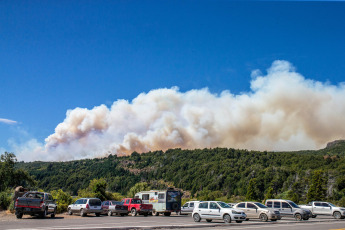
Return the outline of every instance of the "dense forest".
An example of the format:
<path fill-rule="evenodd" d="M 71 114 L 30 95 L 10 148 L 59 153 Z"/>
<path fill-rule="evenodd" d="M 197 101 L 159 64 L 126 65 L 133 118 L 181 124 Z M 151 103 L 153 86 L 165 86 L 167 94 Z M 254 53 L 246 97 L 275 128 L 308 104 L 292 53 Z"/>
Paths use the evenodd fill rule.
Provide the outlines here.
<path fill-rule="evenodd" d="M 248 199 L 261 201 L 266 198 L 287 198 L 299 203 L 315 199 L 325 199 L 345 206 L 345 141 L 336 141 L 328 144 L 326 148 L 314 151 L 282 152 L 263 152 L 222 148 L 189 150 L 171 149 L 165 152 L 157 151 L 140 154 L 134 152 L 130 156 L 120 157 L 113 155 L 104 158 L 79 160 L 66 162 L 32 162 L 28 163 L 18 162 L 15 167 L 27 171 L 37 182 L 37 187 L 44 190 L 49 191 L 61 189 L 73 195 L 77 195 L 79 189 L 87 188 L 91 180 L 104 178 L 107 183 L 107 191 L 116 192 L 126 195 L 133 186 L 140 182 L 146 182 L 152 189 L 159 189 L 173 186 L 183 190 L 186 198 L 211 199 L 221 199 L 231 201 Z"/>

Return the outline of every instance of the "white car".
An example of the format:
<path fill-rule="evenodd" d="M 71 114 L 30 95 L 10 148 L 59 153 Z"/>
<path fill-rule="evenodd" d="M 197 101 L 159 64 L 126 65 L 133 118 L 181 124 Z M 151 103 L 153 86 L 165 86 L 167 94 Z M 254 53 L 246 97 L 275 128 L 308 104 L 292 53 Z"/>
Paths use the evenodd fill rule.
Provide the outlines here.
<path fill-rule="evenodd" d="M 223 202 L 219 201 L 203 201 L 205 202 L 200 202 L 194 209 L 192 215 L 193 218 L 195 222 L 200 222 L 202 219 L 206 219 L 207 222 L 211 222 L 213 219 L 220 220 L 224 220 L 225 223 L 231 223 L 232 220 L 234 220 L 238 223 L 240 223 L 245 220 L 246 220 L 246 214 L 241 210 L 232 208 L 227 204 Z"/>
<path fill-rule="evenodd" d="M 83 217 L 90 213 L 95 213 L 96 216 L 100 216 L 103 210 L 102 207 L 102 202 L 100 199 L 96 198 L 83 198 L 79 199 L 74 203 L 68 206 L 68 214 L 71 215 L 74 213 L 78 213 Z"/>

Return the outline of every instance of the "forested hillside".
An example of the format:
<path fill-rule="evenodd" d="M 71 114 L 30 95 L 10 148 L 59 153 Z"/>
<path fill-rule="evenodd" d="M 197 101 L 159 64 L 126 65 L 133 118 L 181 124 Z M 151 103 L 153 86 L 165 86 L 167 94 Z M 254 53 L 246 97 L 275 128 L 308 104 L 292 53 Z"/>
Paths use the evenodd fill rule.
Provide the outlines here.
<path fill-rule="evenodd" d="M 39 188 L 49 191 L 61 189 L 75 196 L 79 189 L 86 188 L 92 179 L 103 178 L 108 182 L 108 191 L 126 194 L 136 183 L 145 181 L 153 188 L 164 188 L 168 185 L 183 189 L 187 195 L 201 199 L 214 199 L 221 198 L 229 200 L 246 199 L 262 200 L 266 197 L 276 197 L 292 199 L 297 202 L 303 202 L 313 199 L 326 199 L 338 203 L 345 203 L 345 153 L 345 141 L 339 141 L 331 143 L 324 149 L 316 151 L 281 152 L 265 152 L 221 148 L 188 150 L 172 149 L 165 152 L 158 151 L 139 154 L 135 152 L 130 156 L 124 157 L 118 157 L 114 155 L 99 159 L 90 159 L 66 162 L 35 162 L 29 163 L 19 162 L 16 166 L 25 170 L 37 180 Z"/>

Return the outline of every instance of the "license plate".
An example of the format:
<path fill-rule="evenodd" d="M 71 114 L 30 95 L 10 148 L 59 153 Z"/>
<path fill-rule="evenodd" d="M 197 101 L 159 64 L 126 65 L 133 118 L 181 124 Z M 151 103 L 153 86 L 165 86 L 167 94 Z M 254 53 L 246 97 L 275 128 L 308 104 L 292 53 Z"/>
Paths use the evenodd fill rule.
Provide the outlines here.
<path fill-rule="evenodd" d="M 31 208 L 25 208 L 25 211 L 31 211 Z"/>
<path fill-rule="evenodd" d="M 98 206 L 94 206 L 95 210 L 97 207 Z"/>

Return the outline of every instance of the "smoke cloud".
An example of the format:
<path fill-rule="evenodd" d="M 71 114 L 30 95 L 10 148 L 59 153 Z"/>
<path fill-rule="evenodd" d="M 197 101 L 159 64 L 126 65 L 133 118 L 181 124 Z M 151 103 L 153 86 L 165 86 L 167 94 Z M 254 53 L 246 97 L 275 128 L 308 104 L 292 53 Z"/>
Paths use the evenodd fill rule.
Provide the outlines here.
<path fill-rule="evenodd" d="M 307 79 L 295 71 L 294 67 L 287 61 L 275 61 L 265 75 L 255 69 L 252 74 L 252 79 L 250 83 L 251 91 L 237 95 L 233 94 L 229 91 L 225 91 L 218 95 L 210 93 L 208 89 L 191 90 L 186 92 L 180 92 L 178 88 L 169 88 L 157 89 L 139 95 L 130 102 L 123 100 L 115 101 L 110 108 L 104 105 L 97 106 L 92 109 L 78 108 L 67 111 L 65 120 L 56 127 L 54 133 L 46 138 L 44 146 L 33 139 L 28 145 L 18 147 L 20 158 L 24 158 L 25 154 L 30 154 L 26 160 L 67 160 L 105 156 L 109 154 L 129 154 L 134 151 L 143 152 L 173 148 L 191 149 L 200 148 L 225 147 L 258 150 L 273 150 L 277 151 L 290 150 L 313 149 L 324 147 L 328 141 L 345 138 L 345 84 L 333 85 Z"/>

